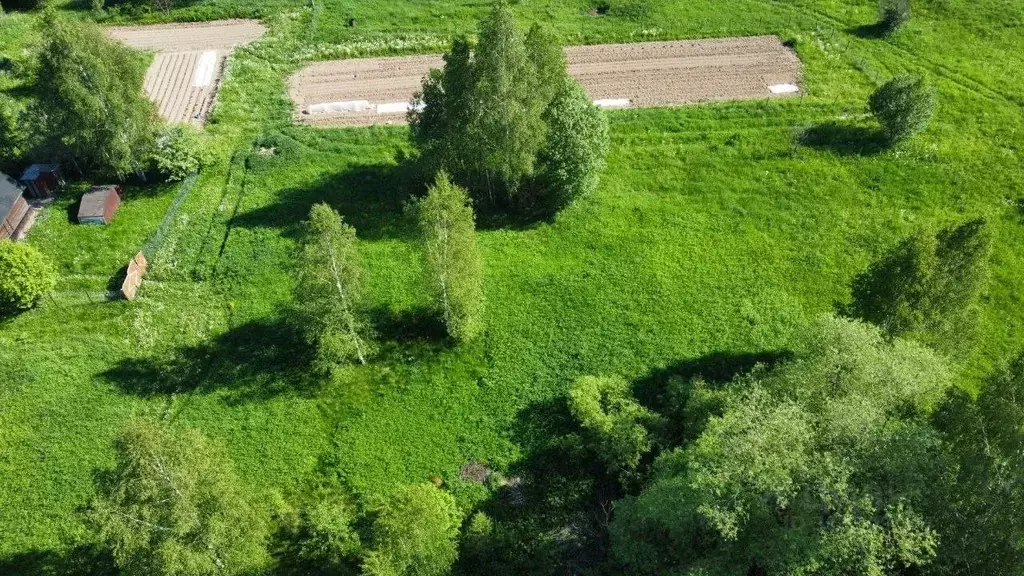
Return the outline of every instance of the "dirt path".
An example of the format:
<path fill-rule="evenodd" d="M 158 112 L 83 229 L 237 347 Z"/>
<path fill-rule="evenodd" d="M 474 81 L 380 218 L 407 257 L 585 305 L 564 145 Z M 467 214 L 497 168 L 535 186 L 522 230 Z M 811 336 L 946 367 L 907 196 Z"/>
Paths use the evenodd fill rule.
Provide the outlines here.
<path fill-rule="evenodd" d="M 110 27 L 106 32 L 113 38 L 135 48 L 158 52 L 146 75 L 144 87 L 147 93 L 157 104 L 161 117 L 172 122 L 190 122 L 202 124 L 212 106 L 225 61 L 235 47 L 255 40 L 265 32 L 264 26 L 255 20 L 225 20 L 203 23 L 190 23 L 144 26 Z"/>
<path fill-rule="evenodd" d="M 595 101 L 610 107 L 636 107 L 665 106 L 718 100 L 762 98 L 794 95 L 801 79 L 801 66 L 797 56 L 774 36 L 570 47 L 565 49 L 570 73 L 577 78 Z M 319 126 L 363 126 L 375 124 L 404 122 L 405 104 L 420 87 L 422 78 L 429 70 L 443 66 L 441 56 L 360 59 L 320 62 L 306 66 L 289 79 L 289 92 L 295 104 L 295 117 L 301 122 Z"/>

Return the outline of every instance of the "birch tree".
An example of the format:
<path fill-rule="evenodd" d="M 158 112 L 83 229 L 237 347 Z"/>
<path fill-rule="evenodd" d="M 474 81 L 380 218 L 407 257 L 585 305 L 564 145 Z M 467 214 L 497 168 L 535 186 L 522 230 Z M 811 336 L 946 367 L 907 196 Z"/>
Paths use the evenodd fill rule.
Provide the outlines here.
<path fill-rule="evenodd" d="M 369 346 L 366 324 L 360 317 L 362 267 L 357 250 L 355 230 L 344 223 L 342 217 L 327 204 L 321 203 L 313 206 L 305 226 L 300 257 L 300 273 L 296 296 L 305 312 L 309 339 L 317 347 L 317 360 L 326 368 L 355 360 L 365 365 Z"/>
<path fill-rule="evenodd" d="M 201 434 L 193 430 L 171 430 L 151 421 L 140 421 L 130 425 L 115 441 L 116 461 L 115 468 L 99 476 L 97 492 L 88 512 L 88 518 L 103 542 L 109 547 L 121 574 L 153 576 L 229 575 L 256 572 L 265 560 L 266 524 L 255 515 L 242 496 L 241 488 L 224 455 Z"/>
<path fill-rule="evenodd" d="M 467 191 L 451 182 L 447 173 L 441 172 L 425 197 L 418 204 L 418 218 L 425 249 L 429 277 L 437 304 L 449 335 L 457 341 L 468 341 L 479 335 L 484 328 L 483 319 L 484 301 L 482 281 L 482 264 L 475 236 L 475 222 Z"/>

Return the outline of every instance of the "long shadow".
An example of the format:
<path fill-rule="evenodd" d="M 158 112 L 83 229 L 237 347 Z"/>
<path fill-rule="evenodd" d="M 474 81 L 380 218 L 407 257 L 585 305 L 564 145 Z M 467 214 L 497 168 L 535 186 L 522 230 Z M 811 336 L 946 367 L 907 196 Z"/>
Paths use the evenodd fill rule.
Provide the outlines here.
<path fill-rule="evenodd" d="M 8 575 L 59 576 L 116 576 L 118 572 L 109 553 L 97 547 L 86 545 L 80 545 L 67 551 L 60 552 L 51 550 L 36 550 L 0 557 L 0 574 Z"/>
<path fill-rule="evenodd" d="M 525 452 L 524 458 L 509 470 L 505 485 L 497 489 L 481 507 L 494 521 L 498 528 L 484 544 L 465 548 L 460 555 L 457 574 L 504 575 L 576 574 L 587 573 L 605 562 L 608 554 L 607 529 L 611 503 L 622 496 L 616 479 L 612 478 L 580 439 L 578 427 L 568 410 L 564 397 L 533 403 L 519 412 L 512 435 Z"/>
<path fill-rule="evenodd" d="M 219 390 L 227 392 L 226 401 L 233 404 L 263 400 L 282 394 L 312 394 L 320 383 L 311 370 L 312 352 L 294 321 L 283 319 L 249 322 L 200 345 L 180 348 L 168 357 L 126 359 L 100 375 L 125 392 L 145 396 L 185 392 L 211 393 Z"/>
<path fill-rule="evenodd" d="M 875 155 L 885 150 L 888 146 L 888 142 L 883 133 L 879 130 L 866 127 L 835 122 L 826 122 L 807 129 L 799 136 L 798 141 L 802 145 L 821 150 L 831 151 L 844 156 L 868 156 Z"/>
<path fill-rule="evenodd" d="M 421 192 L 411 169 L 405 164 L 382 164 L 358 165 L 346 171 L 322 179 L 307 187 L 285 189 L 279 192 L 277 201 L 261 208 L 238 214 L 233 221 L 234 226 L 281 228 L 286 235 L 295 235 L 298 231 L 298 224 L 307 218 L 312 204 L 324 202 L 336 209 L 348 224 L 355 228 L 361 239 L 408 238 L 415 234 L 415 227 L 403 207 L 413 195 Z"/>
<path fill-rule="evenodd" d="M 436 312 L 426 307 L 418 307 L 397 311 L 389 307 L 381 307 L 370 310 L 369 316 L 380 345 L 380 356 L 398 358 L 405 360 L 421 358 L 431 358 L 443 351 L 454 347 L 455 343 L 449 336 L 443 322 Z"/>
<path fill-rule="evenodd" d="M 885 23 L 880 21 L 875 23 L 859 25 L 846 28 L 845 32 L 863 39 L 879 39 L 887 37 L 891 34 L 888 27 Z"/>

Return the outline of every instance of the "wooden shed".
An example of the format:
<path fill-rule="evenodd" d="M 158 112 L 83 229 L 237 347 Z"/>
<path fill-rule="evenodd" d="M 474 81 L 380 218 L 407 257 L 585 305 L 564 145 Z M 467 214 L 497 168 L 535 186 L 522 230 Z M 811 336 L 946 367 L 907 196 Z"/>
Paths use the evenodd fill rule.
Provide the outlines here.
<path fill-rule="evenodd" d="M 27 195 L 31 198 L 40 199 L 52 198 L 60 187 L 64 185 L 65 181 L 61 173 L 59 165 L 53 164 L 33 164 L 25 170 L 20 179 L 26 190 Z"/>
<path fill-rule="evenodd" d="M 23 195 L 23 191 L 16 181 L 4 174 L 0 173 L 0 240 L 9 238 L 13 236 L 26 216 L 29 210 L 29 206 Z"/>
<path fill-rule="evenodd" d="M 90 187 L 82 197 L 77 217 L 80 224 L 98 224 L 102 225 L 109 224 L 119 207 L 121 187 L 116 185 Z"/>

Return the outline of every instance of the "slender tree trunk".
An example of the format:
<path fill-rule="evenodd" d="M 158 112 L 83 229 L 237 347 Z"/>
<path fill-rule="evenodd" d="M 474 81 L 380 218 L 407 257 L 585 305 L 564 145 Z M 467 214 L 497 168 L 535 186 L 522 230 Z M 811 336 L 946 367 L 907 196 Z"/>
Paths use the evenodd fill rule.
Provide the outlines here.
<path fill-rule="evenodd" d="M 329 257 L 333 279 L 341 301 L 346 314 L 346 323 L 360 363 L 364 364 L 366 363 L 361 344 L 354 323 L 351 309 L 349 305 L 347 297 L 341 283 L 335 255 L 333 249 L 329 251 Z"/>

